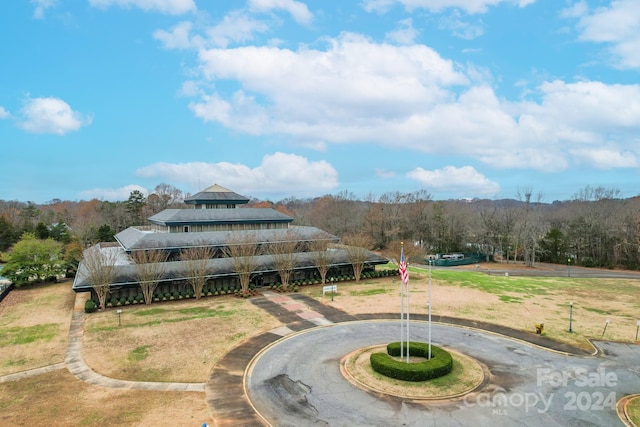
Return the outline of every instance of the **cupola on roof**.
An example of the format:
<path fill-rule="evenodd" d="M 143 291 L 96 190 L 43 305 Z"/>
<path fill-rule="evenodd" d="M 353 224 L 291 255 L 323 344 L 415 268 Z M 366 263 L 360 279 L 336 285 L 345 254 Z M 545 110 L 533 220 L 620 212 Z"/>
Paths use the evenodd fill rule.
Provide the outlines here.
<path fill-rule="evenodd" d="M 248 204 L 249 199 L 221 186 L 217 184 L 211 186 L 184 200 L 185 203 L 191 205 L 214 205 L 218 204 L 225 205 Z"/>

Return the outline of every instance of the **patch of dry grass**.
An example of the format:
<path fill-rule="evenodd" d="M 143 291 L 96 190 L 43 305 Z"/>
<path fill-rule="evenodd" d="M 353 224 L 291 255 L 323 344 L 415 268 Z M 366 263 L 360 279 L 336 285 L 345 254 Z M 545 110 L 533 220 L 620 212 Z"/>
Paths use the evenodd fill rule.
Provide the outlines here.
<path fill-rule="evenodd" d="M 640 397 L 635 397 L 629 401 L 627 405 L 627 409 L 630 420 L 637 426 L 640 426 Z"/>
<path fill-rule="evenodd" d="M 59 370 L 36 377 L 0 384 L 0 425 L 7 426 L 123 426 L 170 426 L 183 425 L 200 426 L 204 422 L 212 424 L 212 419 L 205 400 L 204 393 L 185 392 L 139 391 L 104 388 L 87 384 L 75 378 L 67 370 Z"/>
<path fill-rule="evenodd" d="M 601 339 L 607 317 L 611 320 L 603 339 L 619 341 L 634 341 L 640 297 L 640 280 L 616 279 L 598 279 L 488 276 L 478 271 L 461 272 L 463 279 L 438 278 L 435 270 L 432 274 L 432 289 L 433 315 L 447 316 L 484 321 L 534 333 L 536 323 L 544 323 L 546 336 L 590 350 L 593 350 L 587 339 Z M 327 304 L 353 314 L 382 313 L 400 313 L 400 281 L 396 278 L 382 278 L 378 279 L 339 283 L 333 303 L 329 294 L 322 297 L 321 286 L 303 287 L 301 291 Z M 410 283 L 411 313 L 427 314 L 428 288 L 428 273 L 424 270 L 418 272 L 412 269 Z M 574 333 L 569 333 L 569 301 L 573 301 L 572 329 Z M 492 283 L 500 283 L 494 289 Z"/>
<path fill-rule="evenodd" d="M 6 344 L 0 346 L 0 375 L 4 375 L 53 364 L 64 362 L 68 338 L 69 328 L 75 295 L 71 290 L 71 280 L 58 283 L 30 286 L 14 289 L 0 304 L 0 341 Z"/>
<path fill-rule="evenodd" d="M 139 381 L 206 382 L 213 367 L 220 358 L 233 347 L 251 337 L 282 325 L 279 321 L 246 300 L 230 296 L 207 298 L 198 301 L 194 299 L 146 305 L 123 306 L 119 326 L 116 310 L 111 309 L 86 315 L 83 343 L 83 353 L 86 363 L 95 371 L 108 377 Z"/>

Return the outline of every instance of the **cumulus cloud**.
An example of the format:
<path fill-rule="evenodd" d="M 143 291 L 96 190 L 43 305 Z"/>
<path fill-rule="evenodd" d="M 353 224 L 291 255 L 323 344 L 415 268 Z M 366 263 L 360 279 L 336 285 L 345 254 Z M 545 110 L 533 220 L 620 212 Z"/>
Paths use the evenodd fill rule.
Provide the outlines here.
<path fill-rule="evenodd" d="M 251 9 L 256 11 L 267 12 L 274 10 L 282 10 L 288 12 L 297 23 L 305 25 L 311 23 L 313 19 L 313 15 L 309 10 L 306 4 L 293 0 L 249 0 L 248 4 Z"/>
<path fill-rule="evenodd" d="M 202 86 L 190 81 L 190 92 L 196 95 L 189 107 L 202 121 L 219 123 L 237 132 L 253 135 L 284 135 L 302 146 L 310 142 L 323 148 L 330 144 L 371 143 L 431 154 L 466 156 L 498 168 L 527 168 L 550 172 L 561 171 L 576 163 L 584 164 L 590 157 L 573 158 L 579 152 L 608 144 L 638 155 L 640 150 L 628 141 L 640 130 L 640 85 L 614 85 L 589 81 L 570 82 L 549 81 L 528 89 L 522 100 L 515 102 L 499 98 L 490 84 L 491 76 L 471 65 L 462 66 L 444 58 L 426 45 L 400 46 L 374 42 L 359 35 L 347 33 L 329 40 L 325 50 L 306 48 L 295 50 L 276 47 L 245 47 L 201 50 L 199 56 Z M 226 93 L 221 89 L 226 81 L 232 82 L 237 89 Z"/>
<path fill-rule="evenodd" d="M 137 8 L 149 12 L 155 12 L 172 15 L 178 15 L 196 11 L 197 9 L 194 0 L 89 0 L 89 2 L 92 6 L 102 8 L 108 8 L 114 6 L 125 8 Z"/>
<path fill-rule="evenodd" d="M 201 71 L 207 81 L 234 80 L 243 88 L 228 96 L 221 93 L 212 93 L 191 104 L 192 111 L 205 120 L 219 122 L 240 131 L 254 134 L 275 133 L 293 134 L 300 138 L 317 140 L 319 136 L 334 141 L 357 139 L 359 133 L 376 123 L 396 120 L 445 100 L 450 94 L 441 87 L 467 84 L 467 79 L 451 61 L 443 59 L 432 49 L 424 45 L 405 46 L 379 45 L 354 34 L 345 34 L 331 41 L 327 51 L 302 48 L 296 51 L 274 47 L 243 47 L 232 49 L 208 49 L 200 52 Z"/>
<path fill-rule="evenodd" d="M 56 5 L 56 0 L 31 0 L 31 4 L 35 4 L 34 14 L 33 15 L 35 19 L 43 19 L 46 10 Z"/>
<path fill-rule="evenodd" d="M 64 101 L 58 98 L 46 97 L 41 98 L 31 98 L 27 99 L 21 111 L 21 117 L 17 125 L 26 131 L 34 133 L 46 133 L 62 135 L 72 131 L 77 131 L 80 127 L 91 124 L 92 119 L 74 110 Z"/>
<path fill-rule="evenodd" d="M 4 107 L 0 106 L 0 120 L 2 119 L 6 119 L 10 117 L 10 114 Z"/>
<path fill-rule="evenodd" d="M 613 66 L 625 69 L 635 69 L 640 68 L 640 18 L 637 0 L 614 0 L 606 7 L 600 7 L 590 12 L 584 2 L 577 3 L 563 12 L 564 17 L 578 18 L 579 40 L 606 44 L 613 59 Z"/>
<path fill-rule="evenodd" d="M 182 163 L 168 163 L 162 162 L 153 164 L 140 169 L 136 172 L 139 176 L 147 178 L 158 178 L 171 182 L 183 183 L 189 185 L 194 191 L 198 191 L 205 187 L 214 183 L 224 182 L 225 186 L 242 193 L 278 195 L 302 194 L 310 196 L 324 194 L 338 187 L 338 175 L 335 169 L 326 161 L 311 161 L 299 155 L 278 152 L 273 154 L 264 156 L 260 165 L 253 168 L 243 164 L 223 162 L 215 163 L 198 162 Z"/>
<path fill-rule="evenodd" d="M 135 184 L 131 184 L 115 189 L 110 189 L 96 188 L 83 191 L 78 194 L 80 198 L 87 200 L 94 199 L 112 201 L 118 201 L 127 200 L 132 192 L 136 190 L 142 192 L 146 196 L 148 195 L 148 191 L 144 188 Z"/>
<path fill-rule="evenodd" d="M 402 5 L 406 9 L 410 11 L 418 9 L 424 9 L 433 12 L 441 12 L 447 9 L 459 9 L 469 14 L 473 14 L 486 13 L 489 7 L 498 5 L 502 3 L 510 4 L 514 4 L 520 7 L 525 7 L 535 2 L 535 0 L 364 0 L 362 6 L 366 11 L 371 12 L 386 13 L 390 8 L 396 4 Z"/>
<path fill-rule="evenodd" d="M 426 170 L 419 167 L 407 173 L 406 176 L 418 182 L 431 192 L 454 193 L 461 197 L 486 196 L 492 196 L 497 194 L 500 190 L 500 186 L 495 182 L 490 180 L 480 173 L 474 168 L 470 166 L 466 166 L 458 168 L 454 166 L 447 166 L 443 168 L 434 170 Z"/>

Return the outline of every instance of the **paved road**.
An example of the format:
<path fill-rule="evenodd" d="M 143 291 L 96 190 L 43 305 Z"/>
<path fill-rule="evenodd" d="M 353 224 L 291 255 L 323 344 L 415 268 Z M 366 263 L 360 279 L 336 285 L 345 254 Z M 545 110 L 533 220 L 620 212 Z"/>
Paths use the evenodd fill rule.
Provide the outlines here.
<path fill-rule="evenodd" d="M 476 267 L 472 266 L 448 267 L 431 267 L 435 269 L 448 270 L 453 270 L 460 269 L 469 271 L 475 268 L 477 271 L 491 275 L 498 275 L 502 276 L 506 273 L 513 276 L 561 277 L 598 278 L 633 279 L 640 279 L 640 271 L 626 270 L 618 270 L 598 268 L 588 268 L 571 265 L 571 266 L 557 264 L 541 263 L 536 263 L 534 268 L 527 268 L 523 263 L 514 264 L 491 263 L 487 264 L 476 264 Z M 422 268 L 429 268 L 426 264 Z"/>
<path fill-rule="evenodd" d="M 354 349 L 399 340 L 398 321 L 373 321 L 369 322 L 349 322 L 313 329 L 284 338 L 261 354 L 254 362 L 245 380 L 248 397 L 258 412 L 273 426 L 371 426 L 375 425 L 438 426 L 622 426 L 615 409 L 616 401 L 625 395 L 640 392 L 640 345 L 603 342 L 601 356 L 573 356 L 551 351 L 483 331 L 439 324 L 432 325 L 433 343 L 452 348 L 473 356 L 488 367 L 491 373 L 488 383 L 466 397 L 444 402 L 422 403 L 400 398 L 384 398 L 357 388 L 344 379 L 339 368 L 339 360 Z M 412 339 L 427 341 L 427 325 L 421 322 L 411 326 Z"/>

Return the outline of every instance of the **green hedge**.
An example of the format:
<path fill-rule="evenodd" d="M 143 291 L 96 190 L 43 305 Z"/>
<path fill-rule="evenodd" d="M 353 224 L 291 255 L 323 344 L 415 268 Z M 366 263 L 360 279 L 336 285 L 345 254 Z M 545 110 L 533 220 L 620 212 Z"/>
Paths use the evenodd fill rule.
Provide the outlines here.
<path fill-rule="evenodd" d="M 415 363 L 409 363 L 397 360 L 391 356 L 400 356 L 401 352 L 400 342 L 394 342 L 387 346 L 387 353 L 375 353 L 370 356 L 370 362 L 373 370 L 387 377 L 408 381 L 424 381 L 440 377 L 450 373 L 453 367 L 453 361 L 450 353 L 439 347 L 432 345 L 431 350 L 432 358 L 423 362 Z M 428 344 L 420 342 L 409 342 L 408 349 L 410 355 L 424 358 L 428 357 Z"/>

